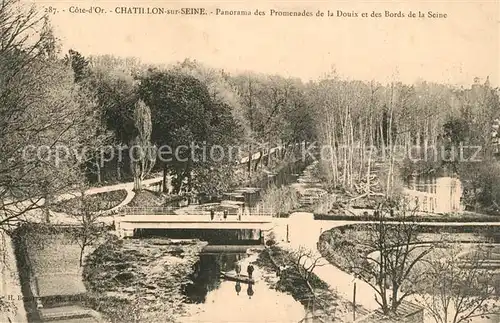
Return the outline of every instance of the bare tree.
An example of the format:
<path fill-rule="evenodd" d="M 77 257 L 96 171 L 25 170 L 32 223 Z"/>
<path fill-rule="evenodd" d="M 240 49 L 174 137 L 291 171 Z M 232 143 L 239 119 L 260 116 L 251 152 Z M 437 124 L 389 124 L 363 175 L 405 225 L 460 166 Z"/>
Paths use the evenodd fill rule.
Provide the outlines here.
<path fill-rule="evenodd" d="M 307 322 L 311 320 L 314 322 L 333 322 L 336 318 L 336 310 L 339 304 L 336 299 L 336 295 L 330 290 L 326 290 L 322 289 L 318 290 L 313 282 L 314 278 L 314 272 L 316 268 L 327 265 L 328 263 L 323 257 L 316 252 L 302 246 L 299 249 L 291 253 L 287 265 L 295 269 L 295 271 L 307 287 L 309 291 L 302 300 L 302 301 L 307 303 L 306 308 L 307 313 L 300 322 Z"/>
<path fill-rule="evenodd" d="M 105 231 L 104 223 L 102 221 L 102 214 L 94 207 L 92 202 L 83 189 L 79 198 L 80 200 L 79 214 L 74 217 L 77 219 L 79 225 L 76 230 L 76 238 L 77 242 L 80 247 L 80 266 L 83 266 L 85 253 L 88 247 L 94 246 L 102 236 Z"/>
<path fill-rule="evenodd" d="M 74 81 L 72 71 L 55 57 L 56 43 L 45 17 L 32 7 L 21 1 L 15 0 L 5 0 L 0 3 L 0 98 L 2 104 L 0 108 L 0 229 L 8 229 L 18 222 L 32 216 L 32 210 L 38 209 L 46 203 L 50 204 L 51 198 L 71 188 L 80 174 L 81 163 L 74 158 L 73 150 L 81 141 L 80 136 L 81 130 L 89 126 L 82 127 L 82 123 L 87 120 L 90 105 Z"/>
<path fill-rule="evenodd" d="M 306 284 L 310 292 L 314 295 L 315 291 L 311 284 L 311 278 L 316 267 L 324 266 L 327 262 L 324 262 L 324 258 L 320 255 L 302 246 L 301 245 L 297 251 L 292 252 L 290 260 L 291 264 L 296 268 L 300 276 Z M 323 260 L 323 262 L 320 261 Z"/>
<path fill-rule="evenodd" d="M 499 286 L 494 286 L 494 273 L 492 268 L 488 266 L 488 247 L 484 245 L 477 245 L 467 251 L 467 247 L 460 247 L 455 243 L 447 243 L 440 246 L 426 262 L 428 268 L 420 286 L 419 298 L 425 306 L 426 310 L 436 323 L 465 323 L 479 317 L 484 318 L 493 314 L 500 315 L 500 310 L 498 291 Z"/>
<path fill-rule="evenodd" d="M 375 300 L 380 306 L 384 314 L 395 313 L 402 302 L 411 295 L 416 293 L 415 284 L 422 279 L 420 263 L 428 253 L 432 250 L 433 246 L 421 246 L 418 236 L 419 232 L 416 224 L 412 219 L 414 211 L 409 212 L 394 202 L 388 200 L 379 206 L 377 210 L 380 218 L 378 222 L 356 226 L 357 229 L 337 239 L 333 236 L 330 242 L 332 248 L 328 255 L 331 261 L 341 268 L 356 275 L 372 287 L 375 292 Z M 403 218 L 399 223 L 387 223 L 390 221 L 389 214 L 397 215 Z"/>

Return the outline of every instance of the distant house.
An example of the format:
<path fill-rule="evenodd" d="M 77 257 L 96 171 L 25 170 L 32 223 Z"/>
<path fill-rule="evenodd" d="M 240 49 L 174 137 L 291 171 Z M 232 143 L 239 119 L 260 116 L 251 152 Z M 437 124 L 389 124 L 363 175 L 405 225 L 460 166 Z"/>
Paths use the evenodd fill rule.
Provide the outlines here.
<path fill-rule="evenodd" d="M 414 177 L 410 179 L 408 186 L 403 192 L 406 198 L 407 204 L 410 209 L 415 209 L 419 212 L 436 213 L 443 214 L 463 211 L 463 208 L 461 204 L 462 188 L 460 180 L 455 177 L 440 177 L 428 176 L 426 177 Z"/>

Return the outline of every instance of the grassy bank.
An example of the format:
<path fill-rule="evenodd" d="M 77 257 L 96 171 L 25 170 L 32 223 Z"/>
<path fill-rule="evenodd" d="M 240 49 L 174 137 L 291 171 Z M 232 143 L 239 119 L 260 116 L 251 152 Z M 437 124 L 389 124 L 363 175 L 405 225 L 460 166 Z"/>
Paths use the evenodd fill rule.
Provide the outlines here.
<path fill-rule="evenodd" d="M 308 312 L 314 311 L 308 315 L 331 317 L 340 317 L 346 315 L 347 302 L 339 298 L 334 292 L 329 289 L 329 286 L 316 275 L 312 273 L 308 281 L 310 288 L 305 280 L 301 275 L 299 269 L 290 261 L 294 256 L 292 253 L 277 246 L 270 246 L 260 253 L 255 263 L 261 268 L 269 272 L 278 272 L 279 266 L 284 266 L 276 280 L 267 276 L 266 281 L 271 287 L 281 292 L 290 294 L 305 307 Z"/>
<path fill-rule="evenodd" d="M 351 272 L 342 251 L 353 249 L 358 251 L 360 259 L 367 256 L 371 252 L 376 250 L 376 242 L 367 240 L 370 235 L 370 224 L 351 224 L 331 229 L 323 232 L 320 236 L 318 244 L 318 249 L 324 258 L 346 272 Z M 457 243 L 462 243 L 466 244 L 475 243 L 498 243 L 500 238 L 500 227 L 496 226 L 486 226 L 474 225 L 466 226 L 430 225 L 421 225 L 416 227 L 418 236 L 414 244 L 424 244 L 433 245 L 441 242 L 445 239 L 449 239 Z M 396 227 L 398 224 L 386 224 L 386 228 Z M 372 250 L 366 249 L 366 244 L 371 244 L 374 246 Z"/>
<path fill-rule="evenodd" d="M 83 274 L 85 284 L 88 291 L 87 305 L 102 313 L 111 322 L 174 322 L 185 310 L 183 302 L 182 288 L 183 284 L 187 283 L 188 275 L 192 272 L 194 263 L 198 260 L 198 254 L 204 244 L 196 241 L 182 243 L 176 243 L 163 239 L 122 240 L 115 239 L 110 239 L 98 248 L 87 259 Z"/>
<path fill-rule="evenodd" d="M 479 237 L 481 241 L 488 242 L 486 241 L 498 243 L 500 242 L 500 226 L 496 225 L 478 225 L 471 224 L 466 226 L 456 225 L 444 225 L 422 224 L 417 226 L 415 230 L 419 233 L 420 236 L 429 235 L 453 235 L 462 241 L 462 236 Z M 370 224 L 366 223 L 359 223 L 357 224 L 349 224 L 333 228 L 330 230 L 326 231 L 320 236 L 320 240 L 327 238 L 328 235 L 338 235 L 344 240 L 344 233 L 351 233 L 359 236 L 363 236 L 364 232 L 370 228 Z M 398 226 L 396 224 L 386 224 L 386 227 Z M 468 239 L 465 239 L 464 242 Z"/>
<path fill-rule="evenodd" d="M 34 297 L 36 295 L 42 298 L 44 306 L 62 306 L 68 303 L 75 305 L 82 305 L 82 300 L 86 292 L 82 277 L 82 269 L 79 262 L 81 250 L 77 236 L 78 228 L 71 226 L 59 226 L 43 224 L 25 224 L 14 231 L 13 242 L 15 246 L 19 274 L 22 284 L 22 290 L 29 321 L 40 322 L 40 317 Z M 94 247 L 90 246 L 85 249 L 89 252 Z"/>
<path fill-rule="evenodd" d="M 85 197 L 89 203 L 87 204 L 92 208 L 88 211 L 92 212 L 105 211 L 117 206 L 126 198 L 127 194 L 126 190 L 118 190 L 114 191 L 99 193 L 85 196 Z M 57 203 L 50 206 L 51 210 L 58 212 L 70 214 L 75 215 L 82 209 L 82 203 L 81 198 L 77 197 Z"/>

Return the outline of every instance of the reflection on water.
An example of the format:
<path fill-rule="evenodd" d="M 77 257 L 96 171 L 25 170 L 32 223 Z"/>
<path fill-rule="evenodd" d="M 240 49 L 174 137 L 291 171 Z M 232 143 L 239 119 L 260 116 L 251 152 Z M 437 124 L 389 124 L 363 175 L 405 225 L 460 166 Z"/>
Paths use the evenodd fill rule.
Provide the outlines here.
<path fill-rule="evenodd" d="M 235 289 L 238 296 L 241 291 L 241 284 L 240 282 L 236 282 Z"/>
<path fill-rule="evenodd" d="M 225 280 L 220 278 L 221 271 L 234 276 L 238 275 L 236 269 L 240 269 L 242 277 L 248 277 L 247 268 L 256 255 L 249 258 L 244 254 L 209 254 L 201 255 L 200 260 L 195 266 L 194 272 L 190 278 L 193 282 L 185 287 L 185 294 L 191 304 L 190 314 L 181 321 L 183 322 L 297 322 L 304 317 L 305 311 L 302 305 L 294 300 L 292 296 L 270 289 L 263 279 L 261 270 L 254 266 L 253 277 L 256 283 L 249 283 Z"/>
<path fill-rule="evenodd" d="M 200 261 L 196 263 L 193 272 L 190 278 L 193 283 L 185 286 L 185 293 L 190 303 L 204 303 L 208 293 L 218 288 L 221 282 L 220 277 L 221 271 L 227 272 L 235 269 L 236 265 L 246 254 L 238 254 L 218 253 L 216 254 L 202 254 L 200 257 Z"/>
<path fill-rule="evenodd" d="M 250 284 L 247 284 L 247 294 L 249 297 L 250 300 L 251 298 L 254 294 L 253 288 L 253 284 L 252 283 L 248 283 Z"/>

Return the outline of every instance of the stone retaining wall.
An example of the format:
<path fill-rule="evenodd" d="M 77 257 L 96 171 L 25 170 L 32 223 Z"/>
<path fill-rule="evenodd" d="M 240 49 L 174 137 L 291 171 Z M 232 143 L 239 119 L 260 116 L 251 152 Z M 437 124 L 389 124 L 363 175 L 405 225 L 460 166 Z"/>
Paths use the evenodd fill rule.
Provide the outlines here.
<path fill-rule="evenodd" d="M 23 323 L 27 322 L 26 313 L 23 300 L 22 299 L 21 284 L 19 276 L 13 244 L 11 239 L 7 234 L 0 232 L 0 294 L 1 300 L 9 302 L 7 303 L 9 310 L 5 311 L 2 307 L 0 311 L 0 322 L 10 322 Z"/>

